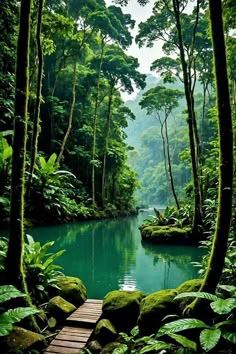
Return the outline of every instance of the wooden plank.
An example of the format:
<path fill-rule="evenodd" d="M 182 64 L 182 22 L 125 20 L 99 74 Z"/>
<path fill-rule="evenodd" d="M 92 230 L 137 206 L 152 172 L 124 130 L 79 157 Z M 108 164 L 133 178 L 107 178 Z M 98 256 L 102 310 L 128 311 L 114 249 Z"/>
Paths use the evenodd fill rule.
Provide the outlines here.
<path fill-rule="evenodd" d="M 67 334 L 59 333 L 61 334 L 58 334 L 56 338 L 60 340 L 71 341 L 76 341 L 86 343 L 90 336 L 91 335 L 82 335 L 78 336 L 74 334 L 70 335 L 72 334 L 65 333 Z"/>
<path fill-rule="evenodd" d="M 66 347 L 50 346 L 49 346 L 45 352 L 43 353 L 58 353 L 58 354 L 62 353 L 66 354 L 75 353 L 80 353 L 83 351 L 75 348 Z"/>
<path fill-rule="evenodd" d="M 51 345 L 60 347 L 75 348 L 81 349 L 82 348 L 85 346 L 85 343 L 78 342 L 74 342 L 73 340 L 73 342 L 60 340 L 55 339 L 53 340 Z"/>
<path fill-rule="evenodd" d="M 92 330 L 87 328 L 82 328 L 76 327 L 78 328 L 74 327 L 66 326 L 64 327 L 63 327 L 62 331 L 74 332 L 79 334 L 80 333 L 92 333 Z"/>

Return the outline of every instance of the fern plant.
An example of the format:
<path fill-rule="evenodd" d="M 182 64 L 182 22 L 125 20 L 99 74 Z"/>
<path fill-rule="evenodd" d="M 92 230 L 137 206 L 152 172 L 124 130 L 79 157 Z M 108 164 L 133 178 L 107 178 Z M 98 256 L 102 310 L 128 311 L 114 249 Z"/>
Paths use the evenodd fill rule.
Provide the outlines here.
<path fill-rule="evenodd" d="M 0 303 L 1 307 L 0 312 L 0 336 L 5 336 L 11 333 L 14 327 L 12 326 L 16 323 L 29 316 L 34 314 L 39 313 L 39 310 L 29 307 L 18 307 L 13 309 L 5 310 L 4 307 L 3 303 L 11 299 L 21 297 L 25 297 L 26 295 L 15 288 L 14 286 L 10 285 L 4 285 L 0 286 Z"/>
<path fill-rule="evenodd" d="M 49 297 L 50 293 L 54 288 L 59 289 L 58 284 L 58 277 L 64 275 L 61 271 L 62 267 L 58 265 L 54 264 L 54 261 L 63 254 L 66 250 L 61 250 L 55 253 L 49 253 L 49 249 L 53 246 L 54 242 L 48 242 L 41 246 L 40 242 L 35 242 L 32 236 L 26 235 L 25 251 L 24 256 L 24 261 L 26 272 L 26 278 L 28 286 L 30 290 L 31 295 L 36 302 L 47 301 Z"/>
<path fill-rule="evenodd" d="M 185 346 L 197 353 L 197 343 L 191 341 L 187 338 L 176 333 L 186 330 L 195 329 L 200 329 L 199 341 L 201 348 L 206 352 L 213 350 L 222 338 L 234 345 L 236 344 L 236 320 L 233 319 L 233 312 L 236 307 L 235 291 L 236 287 L 222 286 L 220 287 L 224 290 L 230 292 L 231 297 L 224 299 L 218 296 L 203 292 L 195 292 L 183 293 L 176 296 L 175 299 L 190 297 L 200 298 L 211 301 L 210 306 L 211 308 L 218 317 L 224 315 L 223 320 L 214 323 L 210 325 L 200 320 L 193 318 L 180 319 L 166 324 L 161 327 L 155 337 L 159 338 L 166 335 L 178 342 L 180 345 Z"/>

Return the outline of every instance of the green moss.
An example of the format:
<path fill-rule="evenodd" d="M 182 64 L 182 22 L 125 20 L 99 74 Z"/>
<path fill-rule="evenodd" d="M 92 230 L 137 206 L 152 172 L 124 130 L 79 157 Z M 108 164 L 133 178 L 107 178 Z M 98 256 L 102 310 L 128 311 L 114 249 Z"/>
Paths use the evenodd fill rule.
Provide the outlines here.
<path fill-rule="evenodd" d="M 193 280 L 189 280 L 181 284 L 176 290 L 180 295 L 180 293 L 191 292 L 198 292 L 203 282 L 203 279 L 191 279 Z M 191 297 L 187 297 L 182 299 L 176 300 L 177 303 L 179 308 L 179 312 L 182 313 L 186 306 L 190 304 L 190 303 L 195 299 Z"/>
<path fill-rule="evenodd" d="M 148 334 L 156 332 L 160 325 L 162 320 L 166 315 L 173 314 L 177 311 L 177 307 L 174 301 L 174 297 L 177 295 L 177 291 L 170 289 L 158 291 L 149 295 L 142 300 L 140 307 L 140 315 L 138 319 L 138 323 L 141 333 Z"/>
<path fill-rule="evenodd" d="M 86 288 L 80 279 L 76 277 L 72 277 L 64 276 L 63 277 L 59 277 L 58 284 L 61 289 L 59 293 L 59 295 L 71 303 L 78 307 L 79 306 L 84 303 L 87 298 L 87 293 Z"/>
<path fill-rule="evenodd" d="M 110 320 L 106 319 L 101 319 L 96 326 L 94 333 L 96 338 L 100 343 L 104 345 L 114 340 L 117 334 L 116 330 L 114 326 L 111 322 Z"/>
<path fill-rule="evenodd" d="M 29 349 L 40 349 L 44 347 L 45 345 L 45 340 L 44 336 L 34 332 L 24 329 L 20 327 L 15 327 L 13 332 L 6 338 L 6 348 L 1 347 L 1 348 L 5 354 L 5 352 L 10 352 L 12 353 L 16 351 L 24 351 L 28 352 Z"/>
<path fill-rule="evenodd" d="M 142 239 L 146 240 L 150 240 L 151 242 L 158 243 L 184 244 L 189 243 L 190 243 L 190 233 L 191 229 L 186 227 L 187 228 L 181 228 L 170 226 L 155 226 L 157 225 L 152 226 L 148 226 L 141 229 L 141 233 Z"/>
<path fill-rule="evenodd" d="M 56 296 L 48 301 L 48 309 L 50 313 L 51 314 L 57 318 L 55 319 L 64 319 L 70 315 L 70 314 L 76 310 L 76 307 L 72 304 L 67 301 L 61 297 L 60 296 Z"/>
<path fill-rule="evenodd" d="M 144 294 L 140 291 L 121 291 L 113 291 L 107 294 L 103 301 L 103 312 L 105 317 L 109 319 L 114 323 L 118 330 L 130 330 L 136 324 L 139 313 L 140 303 L 144 296 Z"/>

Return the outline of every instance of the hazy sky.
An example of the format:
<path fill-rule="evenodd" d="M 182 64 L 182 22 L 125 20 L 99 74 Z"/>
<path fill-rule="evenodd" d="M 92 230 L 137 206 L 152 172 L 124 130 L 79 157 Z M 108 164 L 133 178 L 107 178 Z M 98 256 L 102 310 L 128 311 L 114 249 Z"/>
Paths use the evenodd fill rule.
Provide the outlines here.
<path fill-rule="evenodd" d="M 134 39 L 133 38 L 133 43 L 131 47 L 127 50 L 127 54 L 138 58 L 140 64 L 139 71 L 143 73 L 150 73 L 150 66 L 153 61 L 163 55 L 161 50 L 161 46 L 157 44 L 150 48 L 144 48 L 146 47 L 139 48 Z M 153 4 L 154 4 L 155 0 L 151 0 L 148 4 L 144 6 L 140 6 L 137 2 L 137 0 L 130 0 L 128 5 L 122 8 L 123 12 L 131 14 L 132 18 L 137 22 L 135 28 L 132 32 L 132 36 L 135 37 L 138 31 L 138 25 L 140 22 L 144 22 L 147 18 L 151 16 Z M 111 5 L 113 0 L 106 0 L 107 5 Z"/>

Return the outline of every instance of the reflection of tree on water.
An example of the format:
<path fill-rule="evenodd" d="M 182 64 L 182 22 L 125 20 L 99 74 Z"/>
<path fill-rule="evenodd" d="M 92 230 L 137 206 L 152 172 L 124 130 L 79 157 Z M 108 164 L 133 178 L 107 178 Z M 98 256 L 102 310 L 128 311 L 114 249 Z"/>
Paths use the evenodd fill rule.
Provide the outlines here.
<path fill-rule="evenodd" d="M 164 245 L 158 245 L 142 241 L 142 246 L 145 250 L 145 254 L 153 257 L 153 265 L 160 263 L 164 265 L 163 284 L 163 288 L 167 288 L 168 286 L 170 276 L 173 277 L 173 274 L 170 275 L 171 265 L 188 274 L 190 278 L 197 277 L 197 269 L 193 267 L 191 263 L 200 259 L 204 253 L 204 251 L 195 247 L 189 246 L 184 246 L 170 245 L 172 246 Z"/>

